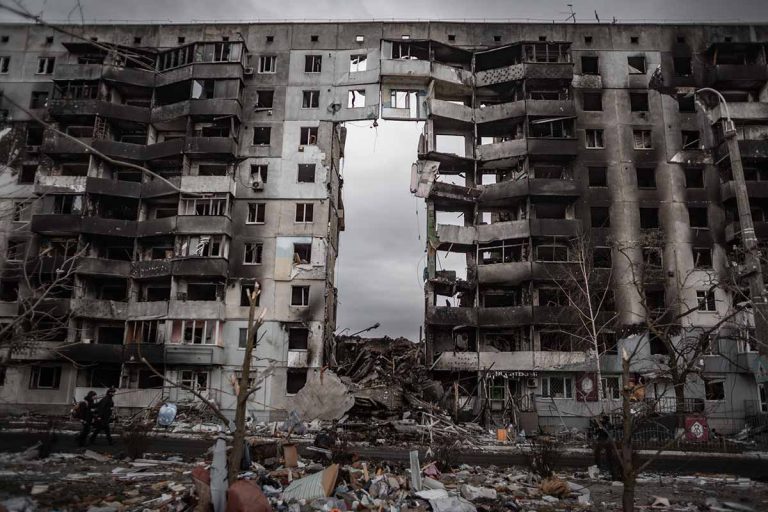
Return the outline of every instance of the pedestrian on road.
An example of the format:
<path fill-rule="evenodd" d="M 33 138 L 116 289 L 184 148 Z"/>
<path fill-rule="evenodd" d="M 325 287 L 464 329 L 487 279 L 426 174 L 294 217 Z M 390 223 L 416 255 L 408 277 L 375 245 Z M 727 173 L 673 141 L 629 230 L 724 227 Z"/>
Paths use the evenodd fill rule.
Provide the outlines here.
<path fill-rule="evenodd" d="M 113 397 L 116 391 L 115 388 L 109 388 L 105 396 L 95 405 L 95 427 L 90 439 L 90 443 L 93 443 L 100 432 L 104 431 L 109 445 L 114 445 L 110 430 L 110 423 L 112 419 L 112 414 L 114 406 Z"/>
<path fill-rule="evenodd" d="M 86 395 L 83 400 L 78 403 L 75 410 L 75 417 L 81 420 L 82 424 L 81 431 L 77 439 L 78 446 L 84 446 L 91 429 L 93 421 L 94 409 L 94 398 L 96 395 L 96 391 L 89 391 Z"/>

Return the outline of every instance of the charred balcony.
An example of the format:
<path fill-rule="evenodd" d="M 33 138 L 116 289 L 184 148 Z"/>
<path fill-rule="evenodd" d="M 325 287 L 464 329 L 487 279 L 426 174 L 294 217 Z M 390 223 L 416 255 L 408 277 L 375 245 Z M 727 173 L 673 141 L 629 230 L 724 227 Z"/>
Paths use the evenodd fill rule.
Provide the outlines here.
<path fill-rule="evenodd" d="M 76 235 L 82 230 L 82 217 L 80 213 L 64 214 L 43 213 L 33 215 L 30 224 L 30 230 L 34 232 L 46 235 Z"/>
<path fill-rule="evenodd" d="M 120 277 L 126 277 L 130 275 L 131 267 L 130 261 L 124 261 L 98 257 L 85 257 L 78 259 L 77 264 L 76 273 L 80 274 L 102 276 L 107 277 L 111 276 Z"/>
<path fill-rule="evenodd" d="M 49 100 L 48 109 L 51 116 L 55 119 L 67 119 L 72 117 L 85 116 L 99 116 L 104 118 L 130 121 L 140 123 L 148 123 L 150 120 L 150 112 L 148 108 L 136 106 L 112 103 L 104 100 L 87 98 L 81 99 L 74 99 L 60 98 Z"/>
<path fill-rule="evenodd" d="M 165 363 L 171 365 L 198 365 L 207 366 L 224 364 L 224 351 L 223 347 L 214 345 L 178 344 L 165 344 Z"/>
<path fill-rule="evenodd" d="M 745 140 L 739 139 L 738 144 L 742 160 L 749 162 L 765 162 L 768 157 L 768 139 L 759 140 L 755 139 L 749 140 Z M 728 152 L 727 143 L 723 142 L 716 147 L 715 154 L 715 161 L 725 161 L 728 157 Z"/>
<path fill-rule="evenodd" d="M 763 43 L 747 43 L 722 42 L 712 44 L 704 54 L 707 62 L 707 67 L 705 71 L 705 83 L 717 88 L 747 88 L 751 89 L 763 87 L 768 79 L 768 66 L 766 62 L 765 48 Z"/>
<path fill-rule="evenodd" d="M 69 345 L 60 349 L 63 355 L 72 360 L 78 362 L 109 363 L 119 363 L 123 361 L 123 345 L 91 343 L 82 342 L 75 344 Z"/>

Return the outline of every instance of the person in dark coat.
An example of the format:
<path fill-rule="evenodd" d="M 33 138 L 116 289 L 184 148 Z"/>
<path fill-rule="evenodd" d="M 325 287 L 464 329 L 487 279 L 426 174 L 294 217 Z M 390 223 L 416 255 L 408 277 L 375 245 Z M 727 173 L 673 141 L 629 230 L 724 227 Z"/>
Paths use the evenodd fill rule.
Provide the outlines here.
<path fill-rule="evenodd" d="M 84 446 L 91 429 L 93 421 L 94 409 L 94 398 L 96 395 L 96 391 L 89 391 L 82 401 L 78 405 L 80 419 L 82 423 L 82 428 L 77 440 L 79 446 Z"/>
<path fill-rule="evenodd" d="M 615 457 L 611 441 L 611 437 L 610 433 L 612 428 L 611 421 L 608 415 L 602 414 L 600 418 L 595 421 L 596 425 L 595 439 L 593 447 L 595 465 L 600 469 L 604 454 L 604 459 L 613 478 L 617 471 Z"/>
<path fill-rule="evenodd" d="M 94 414 L 95 418 L 94 422 L 95 426 L 94 430 L 90 438 L 90 443 L 94 443 L 95 439 L 102 430 L 105 434 L 109 445 L 114 444 L 111 436 L 110 427 L 114 405 L 113 396 L 115 393 L 115 388 L 109 388 L 105 396 L 96 404 Z"/>

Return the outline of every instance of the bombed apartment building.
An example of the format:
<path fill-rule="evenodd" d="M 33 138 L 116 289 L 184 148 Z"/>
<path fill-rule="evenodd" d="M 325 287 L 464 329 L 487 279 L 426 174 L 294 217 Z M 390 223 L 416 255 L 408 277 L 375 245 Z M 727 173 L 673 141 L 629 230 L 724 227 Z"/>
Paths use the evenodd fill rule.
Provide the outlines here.
<path fill-rule="evenodd" d="M 230 411 L 232 382 L 241 364 L 250 290 L 258 282 L 265 319 L 257 352 L 259 368 L 271 366 L 250 410 L 261 419 L 282 415 L 309 370 L 331 362 L 336 311 L 335 264 L 344 223 L 341 175 L 346 121 L 383 119 L 424 123 L 422 137 L 402 144 L 418 155 L 410 188 L 426 201 L 425 353 L 433 378 L 442 382 L 457 414 L 533 428 L 580 427 L 606 403 L 619 403 L 621 354 L 630 351 L 638 401 L 652 400 L 652 407 L 702 415 L 721 431 L 739 429 L 750 415 L 768 411 L 768 397 L 745 286 L 737 191 L 723 134 L 725 110 L 711 94 L 692 94 L 703 86 L 722 92 L 736 125 L 752 215 L 760 241 L 768 238 L 768 193 L 761 184 L 768 168 L 767 26 L 377 22 L 368 23 L 316 23 L 78 26 L 70 36 L 42 26 L 0 25 L 0 72 L 3 164 L 0 310 L 16 365 L 8 366 L 0 380 L 3 407 L 54 410 L 91 389 L 118 385 L 117 406 L 136 408 L 185 395 L 156 374 L 204 391 Z M 686 364 L 670 369 L 670 342 L 686 348 Z M 595 292 L 601 297 L 586 330 L 582 305 L 592 303 Z"/>

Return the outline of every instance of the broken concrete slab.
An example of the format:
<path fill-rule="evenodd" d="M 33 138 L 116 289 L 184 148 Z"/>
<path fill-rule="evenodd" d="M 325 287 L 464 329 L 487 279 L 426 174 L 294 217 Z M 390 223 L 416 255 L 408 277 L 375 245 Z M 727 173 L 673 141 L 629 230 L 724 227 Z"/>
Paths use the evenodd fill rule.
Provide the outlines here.
<path fill-rule="evenodd" d="M 329 370 L 311 369 L 308 372 L 307 381 L 303 388 L 293 397 L 292 406 L 303 421 L 309 421 L 317 419 L 330 421 L 341 419 L 354 404 L 354 398 L 347 387 L 336 374 Z"/>

